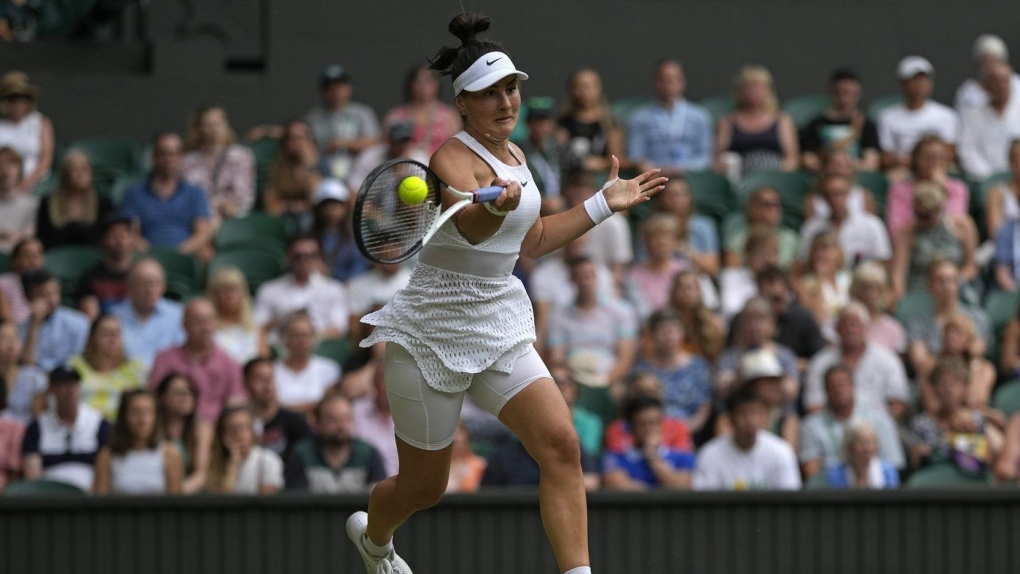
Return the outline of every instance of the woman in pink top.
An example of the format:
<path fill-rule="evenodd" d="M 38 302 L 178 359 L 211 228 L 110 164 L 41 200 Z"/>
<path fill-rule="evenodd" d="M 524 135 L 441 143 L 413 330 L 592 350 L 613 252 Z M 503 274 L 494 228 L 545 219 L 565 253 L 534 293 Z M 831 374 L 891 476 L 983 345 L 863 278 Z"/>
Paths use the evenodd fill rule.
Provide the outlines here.
<path fill-rule="evenodd" d="M 654 311 L 661 309 L 668 303 L 671 287 L 676 274 L 691 267 L 691 265 L 675 257 L 677 250 L 677 238 L 679 226 L 676 216 L 666 213 L 658 213 L 651 216 L 641 227 L 641 234 L 647 253 L 647 258 L 630 269 L 628 276 L 629 287 L 641 315 L 648 316 Z"/>
<path fill-rule="evenodd" d="M 415 126 L 412 138 L 413 143 L 431 156 L 444 142 L 461 129 L 461 120 L 455 109 L 439 100 L 440 85 L 436 72 L 430 69 L 427 63 L 410 69 L 404 83 L 404 104 L 390 110 L 384 118 L 384 125 L 388 126 L 398 120 L 411 120 Z"/>
<path fill-rule="evenodd" d="M 186 153 L 182 162 L 183 179 L 205 190 L 217 227 L 221 220 L 246 215 L 255 202 L 255 159 L 251 150 L 235 143 L 237 138 L 229 123 L 225 110 L 218 106 L 210 106 L 198 110 L 192 115 L 185 144 Z"/>
<path fill-rule="evenodd" d="M 868 342 L 885 348 L 893 353 L 900 354 L 906 352 L 906 333 L 904 327 L 892 316 L 888 313 L 891 291 L 888 274 L 880 263 L 873 261 L 867 261 L 860 264 L 855 270 L 849 292 L 850 298 L 863 304 L 867 309 L 871 318 L 868 333 Z"/>
<path fill-rule="evenodd" d="M 911 167 L 913 178 L 896 183 L 889 189 L 887 203 L 887 224 L 891 237 L 895 237 L 898 231 L 913 221 L 913 197 L 917 184 L 927 182 L 939 183 L 946 189 L 947 197 L 945 207 L 947 214 L 962 215 L 967 213 L 969 193 L 966 184 L 959 180 L 946 175 L 949 151 L 944 141 L 938 135 L 929 135 L 924 137 L 916 144 L 912 153 Z"/>

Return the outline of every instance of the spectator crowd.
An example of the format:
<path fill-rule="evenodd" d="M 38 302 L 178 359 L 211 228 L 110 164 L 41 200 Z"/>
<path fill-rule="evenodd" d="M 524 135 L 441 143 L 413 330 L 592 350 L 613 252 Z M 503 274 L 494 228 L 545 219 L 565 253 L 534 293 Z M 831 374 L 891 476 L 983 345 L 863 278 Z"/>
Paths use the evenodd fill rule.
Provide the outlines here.
<path fill-rule="evenodd" d="M 521 259 L 515 270 L 534 300 L 536 344 L 573 414 L 588 489 L 704 489 L 895 488 L 923 478 L 1017 484 L 1020 459 L 1020 84 L 1001 38 L 985 34 L 974 45 L 974 77 L 962 81 L 952 107 L 932 100 L 935 69 L 923 56 L 906 57 L 894 67 L 902 92 L 862 107 L 862 80 L 850 69 L 837 69 L 828 78 L 828 94 L 779 101 L 773 76 L 763 66 L 745 66 L 735 75 L 733 94 L 696 103 L 685 98 L 688 77 L 678 60 L 659 61 L 650 73 L 649 97 L 608 102 L 596 69 L 572 73 L 559 107 L 552 97 L 526 97 L 515 137 L 541 190 L 543 214 L 569 209 L 591 197 L 605 180 L 613 155 L 630 172 L 658 166 L 671 179 L 654 201 L 613 217 L 559 251 L 536 261 Z M 319 77 L 320 104 L 299 119 L 253 127 L 239 138 L 221 106 L 197 109 L 182 134 L 162 131 L 145 144 L 105 135 L 58 146 L 59 129 L 40 111 L 41 90 L 21 71 L 0 76 L 0 491 L 69 488 L 96 494 L 366 492 L 398 466 L 380 348 L 359 348 L 370 327 L 359 322 L 406 284 L 411 266 L 367 262 L 355 246 L 350 219 L 357 188 L 375 166 L 398 156 L 424 161 L 461 126 L 456 110 L 443 100 L 439 77 L 423 65 L 407 70 L 403 103 L 379 119 L 373 107 L 354 99 L 354 80 L 343 66 L 332 65 Z M 498 420 L 467 400 L 453 446 L 449 492 L 538 484 L 538 465 Z"/>

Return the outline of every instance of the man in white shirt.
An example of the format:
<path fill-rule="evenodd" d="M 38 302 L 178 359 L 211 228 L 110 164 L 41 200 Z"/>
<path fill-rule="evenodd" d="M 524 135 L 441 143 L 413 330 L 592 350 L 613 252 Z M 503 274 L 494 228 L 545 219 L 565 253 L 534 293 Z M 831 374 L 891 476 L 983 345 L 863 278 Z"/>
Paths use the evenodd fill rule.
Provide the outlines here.
<path fill-rule="evenodd" d="M 812 243 L 819 234 L 832 231 L 837 234 L 844 256 L 844 263 L 847 268 L 851 268 L 861 261 L 872 260 L 883 262 L 891 260 L 892 252 L 885 224 L 877 217 L 867 212 L 853 212 L 849 209 L 848 200 L 853 184 L 849 179 L 839 175 L 828 175 L 821 181 L 821 193 L 830 208 L 829 218 L 814 217 L 803 225 L 798 250 L 798 260 L 805 263 L 810 255 Z"/>
<path fill-rule="evenodd" d="M 290 271 L 287 275 L 268 282 L 261 286 L 257 293 L 253 313 L 254 321 L 267 331 L 273 329 L 282 317 L 294 311 L 305 310 L 312 319 L 316 333 L 322 338 L 337 338 L 347 336 L 350 318 L 348 294 L 343 284 L 318 272 L 321 256 L 318 241 L 312 236 L 298 236 L 290 241 L 287 254 Z"/>
<path fill-rule="evenodd" d="M 696 490 L 797 490 L 802 487 L 796 456 L 791 446 L 782 439 L 766 430 L 768 416 L 767 407 L 754 386 L 745 384 L 731 395 L 728 409 L 733 428 L 732 433 L 717 437 L 708 442 L 698 453 L 692 486 Z"/>
<path fill-rule="evenodd" d="M 929 99 L 933 90 L 933 79 L 934 69 L 929 61 L 919 56 L 909 56 L 899 63 L 897 73 L 902 83 L 904 102 L 883 110 L 878 119 L 879 140 L 883 151 L 882 165 L 886 169 L 901 176 L 910 167 L 911 153 L 916 143 L 925 135 L 935 133 L 951 145 L 957 142 L 958 120 L 956 112 L 949 107 Z"/>
<path fill-rule="evenodd" d="M 995 173 L 1009 170 L 1008 154 L 1010 143 L 1020 135 L 1020 92 L 1014 94 L 1011 87 L 1012 68 L 1004 62 L 996 62 L 983 67 L 981 82 L 988 95 L 988 102 L 982 105 L 967 108 L 962 112 L 958 154 L 961 165 L 968 176 L 975 180 L 982 180 Z"/>
<path fill-rule="evenodd" d="M 396 293 L 407 285 L 411 275 L 411 270 L 406 266 L 399 264 L 389 264 L 373 263 L 370 270 L 349 280 L 347 284 L 347 291 L 349 295 L 350 314 L 350 332 L 354 341 L 359 342 L 367 335 L 369 326 L 362 324 L 360 321 L 363 316 L 380 308 L 392 299 Z"/>
<path fill-rule="evenodd" d="M 978 72 L 977 78 L 968 78 L 957 88 L 954 106 L 959 113 L 963 114 L 966 109 L 973 107 L 979 107 L 987 103 L 988 95 L 979 79 L 985 66 L 997 63 L 1008 63 L 1009 59 L 1008 49 L 1005 43 L 1000 37 L 990 34 L 983 34 L 977 38 L 973 47 L 973 59 Z M 1013 73 L 1010 80 L 1012 93 L 1020 93 L 1020 75 Z"/>

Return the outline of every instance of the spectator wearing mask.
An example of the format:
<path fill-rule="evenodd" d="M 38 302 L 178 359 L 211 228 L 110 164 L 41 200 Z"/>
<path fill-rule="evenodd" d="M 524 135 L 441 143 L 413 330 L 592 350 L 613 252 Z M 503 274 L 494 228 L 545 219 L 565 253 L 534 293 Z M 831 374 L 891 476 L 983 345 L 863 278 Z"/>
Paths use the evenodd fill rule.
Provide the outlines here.
<path fill-rule="evenodd" d="M 687 171 L 708 169 L 712 162 L 713 145 L 712 120 L 706 109 L 685 100 L 686 76 L 681 64 L 674 60 L 664 60 L 656 66 L 654 79 L 655 103 L 636 111 L 632 117 L 627 132 L 627 151 L 632 160 L 638 167 L 639 171 L 653 166 L 663 169 L 662 174 L 671 177 Z"/>
<path fill-rule="evenodd" d="M 983 105 L 966 109 L 961 116 L 958 152 L 960 165 L 971 180 L 980 181 L 992 175 L 1009 169 L 1009 150 L 1012 141 L 1020 137 L 1020 91 L 1013 91 L 1012 86 L 1013 69 L 1006 62 L 992 63 L 983 68 L 981 77 L 982 85 L 988 94 L 988 102 Z"/>
<path fill-rule="evenodd" d="M 207 490 L 211 493 L 224 494 L 275 494 L 284 488 L 284 466 L 279 456 L 274 452 L 257 444 L 252 413 L 244 406 L 231 406 L 222 410 L 217 418 L 208 474 Z"/>
<path fill-rule="evenodd" d="M 25 73 L 18 71 L 10 71 L 0 78 L 0 147 L 11 147 L 21 157 L 23 178 L 20 183 L 20 190 L 27 193 L 48 175 L 53 164 L 55 144 L 54 128 L 50 119 L 38 111 L 37 102 L 39 95 L 39 88 L 30 82 L 29 78 Z"/>
<path fill-rule="evenodd" d="M 183 328 L 186 336 L 183 344 L 163 351 L 156 356 L 149 378 L 149 386 L 154 387 L 166 376 L 171 373 L 185 374 L 194 382 L 198 390 L 197 415 L 207 422 L 215 421 L 221 410 L 229 404 L 244 404 L 247 399 L 243 386 L 241 367 L 215 344 L 216 315 L 214 307 L 208 299 L 197 297 L 190 300 L 185 307 L 183 317 Z"/>
<path fill-rule="evenodd" d="M 73 369 L 61 366 L 53 370 L 49 376 L 49 391 L 53 398 L 51 407 L 33 420 L 26 430 L 22 445 L 24 480 L 47 480 L 68 483 L 86 492 L 92 490 L 95 474 L 95 461 L 99 451 L 109 442 L 110 426 L 98 411 L 81 402 L 80 375 Z"/>
<path fill-rule="evenodd" d="M 111 429 L 109 444 L 100 450 L 95 463 L 95 482 L 92 490 L 94 494 L 121 494 L 136 495 L 181 494 L 184 470 L 180 453 L 171 443 L 161 440 L 156 422 L 157 411 L 156 398 L 150 391 L 139 389 L 125 393 L 122 397 L 116 422 Z"/>
<path fill-rule="evenodd" d="M 23 285 L 31 307 L 29 319 L 19 326 L 19 332 L 23 342 L 22 359 L 25 363 L 38 364 L 41 369 L 48 370 L 64 365 L 73 357 L 83 351 L 88 335 L 90 322 L 84 314 L 76 310 L 61 305 L 61 287 L 60 280 L 46 269 L 40 269 L 24 274 Z"/>
<path fill-rule="evenodd" d="M 797 490 L 801 488 L 801 480 L 794 451 L 786 442 L 766 430 L 768 408 L 754 386 L 743 386 L 730 396 L 727 409 L 733 428 L 733 432 L 711 439 L 698 453 L 692 483 L 694 490 Z"/>
<path fill-rule="evenodd" d="M 128 289 L 127 299 L 116 304 L 111 308 L 110 313 L 120 319 L 122 328 L 122 335 L 128 357 L 140 359 L 148 369 L 158 353 L 164 350 L 181 344 L 185 339 L 182 327 L 183 309 L 180 304 L 165 298 L 166 282 L 165 272 L 159 262 L 153 259 L 142 258 L 136 261 L 128 273 L 127 279 Z"/>
<path fill-rule="evenodd" d="M 840 69 L 833 72 L 829 81 L 829 92 L 831 99 L 831 106 L 818 116 L 812 119 L 802 132 L 800 140 L 801 154 L 801 164 L 804 169 L 812 172 L 821 170 L 821 156 L 826 150 L 834 148 L 845 149 L 853 156 L 856 169 L 872 171 L 878 170 L 880 166 L 880 151 L 878 134 L 876 124 L 859 108 L 862 90 L 860 78 L 852 69 Z"/>
<path fill-rule="evenodd" d="M 437 72 L 433 70 L 425 63 L 410 68 L 404 78 L 403 104 L 390 110 L 384 118 L 383 125 L 392 126 L 399 122 L 410 122 L 413 128 L 411 141 L 415 147 L 421 149 L 426 158 L 430 157 L 447 139 L 460 130 L 461 126 L 460 116 L 453 107 L 440 101 L 441 86 Z"/>
<path fill-rule="evenodd" d="M 22 285 L 22 276 L 29 271 L 42 268 L 44 263 L 44 247 L 38 239 L 31 237 L 23 239 L 15 244 L 10 255 L 11 271 L 0 274 L 0 288 L 10 308 L 11 317 L 15 322 L 20 323 L 28 319 L 30 312 L 30 307 Z"/>
<path fill-rule="evenodd" d="M 160 439 L 170 442 L 178 451 L 182 460 L 184 471 L 184 477 L 182 489 L 185 494 L 192 494 L 202 491 L 205 487 L 213 437 L 213 424 L 198 418 L 196 414 L 198 391 L 193 381 L 185 375 L 171 373 L 162 378 L 155 387 L 155 395 L 157 399 L 157 425 Z"/>
<path fill-rule="evenodd" d="M 286 472 L 287 490 L 306 490 L 313 493 L 331 494 L 368 492 L 377 483 L 386 477 L 385 465 L 379 453 L 368 443 L 354 437 L 353 409 L 350 400 L 337 393 L 324 398 L 316 408 L 317 433 L 297 444 L 287 461 Z"/>
<path fill-rule="evenodd" d="M 181 171 L 182 142 L 178 134 L 163 132 L 153 138 L 153 168 L 145 181 L 131 187 L 126 191 L 121 207 L 121 213 L 135 221 L 141 236 L 140 242 L 141 250 L 146 251 L 149 247 L 172 248 L 182 253 L 192 255 L 203 261 L 209 261 L 213 256 L 211 216 L 205 191 L 183 180 Z"/>
<path fill-rule="evenodd" d="M 35 234 L 37 212 L 39 204 L 39 199 L 22 191 L 22 165 L 20 156 L 11 147 L 0 147 L 0 252 L 10 253 L 16 243 Z"/>
<path fill-rule="evenodd" d="M 852 370 L 845 365 L 835 364 L 825 371 L 824 378 L 826 405 L 823 410 L 807 415 L 800 426 L 800 443 L 799 458 L 804 476 L 809 479 L 819 473 L 838 466 L 846 461 L 845 430 L 856 421 L 869 423 L 878 443 L 878 454 L 883 461 L 899 469 L 905 468 L 906 462 L 896 423 L 884 409 L 876 409 L 862 404 L 856 400 Z"/>
<path fill-rule="evenodd" d="M 12 321 L 0 322 L 0 377 L 4 384 L 4 406 L 0 414 L 0 419 L 17 421 L 23 425 L 29 424 L 34 416 L 45 410 L 47 385 L 47 374 L 36 365 L 22 362 L 22 346 L 17 327 Z"/>
<path fill-rule="evenodd" d="M 98 235 L 103 255 L 102 261 L 84 274 L 80 281 L 76 295 L 79 309 L 94 320 L 99 314 L 112 312 L 113 306 L 129 298 L 129 284 L 128 277 L 134 263 L 134 252 L 135 244 L 131 220 L 115 213 L 108 215 L 103 221 Z"/>
<path fill-rule="evenodd" d="M 256 323 L 267 331 L 276 327 L 282 318 L 293 311 L 306 310 L 319 336 L 326 338 L 337 338 L 347 336 L 350 318 L 348 294 L 343 284 L 320 273 L 321 255 L 318 241 L 312 236 L 300 235 L 290 240 L 287 254 L 289 273 L 262 285 L 257 292 L 253 314 Z"/>
<path fill-rule="evenodd" d="M 311 434 L 306 416 L 281 407 L 276 388 L 273 361 L 267 358 L 258 357 L 248 361 L 243 368 L 244 383 L 249 399 L 249 407 L 254 418 L 260 445 L 271 450 L 280 456 L 285 461 L 296 444 Z"/>
<path fill-rule="evenodd" d="M 353 85 L 349 73 L 343 66 L 334 64 L 324 70 L 320 78 L 320 87 L 323 103 L 309 112 L 306 119 L 319 150 L 327 161 L 328 166 L 327 175 L 344 181 L 349 174 L 350 169 L 358 154 L 375 144 L 380 138 L 379 122 L 372 108 L 364 104 L 352 101 Z"/>
<path fill-rule="evenodd" d="M 878 456 L 879 444 L 875 429 L 865 421 L 857 421 L 849 424 L 845 431 L 843 443 L 844 461 L 826 470 L 826 485 L 830 488 L 875 489 L 896 489 L 899 485 L 899 474 L 897 468 Z"/>
<path fill-rule="evenodd" d="M 715 170 L 731 175 L 735 171 L 729 163 L 734 160 L 739 163 L 740 178 L 755 171 L 770 170 L 795 171 L 799 165 L 799 156 L 796 126 L 791 118 L 779 108 L 772 75 L 766 68 L 759 66 L 745 66 L 734 81 L 734 97 L 737 110 L 719 120 L 717 127 L 716 141 Z"/>
<path fill-rule="evenodd" d="M 635 397 L 625 407 L 625 416 L 633 433 L 634 445 L 622 453 L 608 452 L 603 459 L 602 468 L 604 487 L 610 490 L 643 490 L 654 488 L 673 490 L 688 490 L 691 486 L 691 472 L 694 466 L 694 454 L 692 450 L 675 450 L 665 444 L 660 430 L 663 417 L 663 405 L 658 399 L 650 397 Z"/>
<path fill-rule="evenodd" d="M 313 354 L 319 340 L 308 312 L 296 311 L 284 317 L 279 328 L 280 336 L 284 351 L 274 364 L 275 375 L 280 403 L 291 410 L 304 414 L 310 414 L 326 394 L 329 389 L 339 382 L 341 374 L 340 366 L 331 359 Z"/>
<path fill-rule="evenodd" d="M 410 120 L 400 119 L 387 124 L 385 140 L 375 144 L 361 152 L 357 157 L 345 181 L 348 187 L 355 190 L 359 189 L 371 171 L 386 161 L 400 158 L 411 159 L 427 165 L 430 155 L 415 142 L 416 125 Z M 458 115 L 457 119 L 458 125 L 460 120 Z"/>
<path fill-rule="evenodd" d="M 67 245 L 97 244 L 101 237 L 101 228 L 105 219 L 116 211 L 110 200 L 95 189 L 91 161 L 87 153 L 82 150 L 72 149 L 66 154 L 61 162 L 57 188 L 42 200 L 37 213 L 35 226 L 36 234 L 47 249 Z"/>
<path fill-rule="evenodd" d="M 100 315 L 91 325 L 83 351 L 70 359 L 69 364 L 82 375 L 82 398 L 85 403 L 100 411 L 106 419 L 112 422 L 117 420 L 117 414 L 123 392 L 142 386 L 145 381 L 145 368 L 140 360 L 127 357 L 123 342 L 120 321 L 112 315 Z"/>
<path fill-rule="evenodd" d="M 192 114 L 184 145 L 185 154 L 181 162 L 182 179 L 205 191 L 213 229 L 218 228 L 222 220 L 245 216 L 255 203 L 255 158 L 250 149 L 236 143 L 236 135 L 231 127 L 224 109 L 219 106 L 210 106 L 199 109 Z"/>

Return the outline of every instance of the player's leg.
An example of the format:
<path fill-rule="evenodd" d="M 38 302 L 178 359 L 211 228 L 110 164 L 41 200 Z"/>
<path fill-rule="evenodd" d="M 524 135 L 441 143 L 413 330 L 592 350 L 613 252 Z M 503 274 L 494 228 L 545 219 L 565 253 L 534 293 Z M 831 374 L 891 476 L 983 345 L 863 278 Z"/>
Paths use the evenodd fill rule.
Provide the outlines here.
<path fill-rule="evenodd" d="M 386 571 L 375 569 L 379 560 L 391 560 L 395 572 L 411 572 L 392 551 L 393 532 L 415 512 L 435 505 L 445 492 L 448 483 L 453 441 L 465 393 L 443 393 L 428 387 L 412 356 L 400 346 L 388 342 L 383 368 L 396 433 L 399 462 L 399 473 L 382 481 L 372 490 L 367 514 L 358 512 L 348 520 L 348 534 L 361 550 L 367 550 L 370 557 L 361 552 L 369 572 Z"/>
<path fill-rule="evenodd" d="M 580 445 L 570 412 L 559 390 L 536 352 L 532 350 L 518 360 L 513 373 L 509 375 L 489 370 L 479 375 L 468 392 L 479 405 L 496 414 L 519 438 L 540 467 L 540 502 L 542 519 L 561 572 L 589 566 L 587 513 L 585 489 L 580 461 Z"/>

